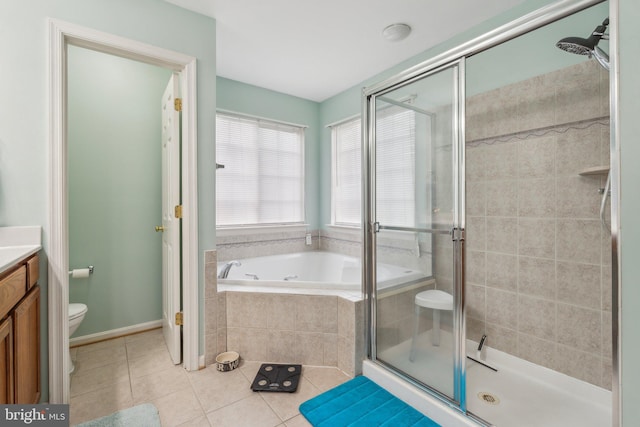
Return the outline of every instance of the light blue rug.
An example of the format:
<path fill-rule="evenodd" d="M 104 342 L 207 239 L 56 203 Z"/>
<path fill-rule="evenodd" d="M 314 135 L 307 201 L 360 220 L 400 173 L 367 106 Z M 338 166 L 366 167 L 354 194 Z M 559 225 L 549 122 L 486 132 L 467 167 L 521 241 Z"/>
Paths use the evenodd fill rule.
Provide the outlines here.
<path fill-rule="evenodd" d="M 143 404 L 122 410 L 107 416 L 76 425 L 78 427 L 161 427 L 161 423 L 158 410 L 153 404 Z"/>
<path fill-rule="evenodd" d="M 316 397 L 301 404 L 299 409 L 302 415 L 315 427 L 371 427 L 375 426 L 384 427 L 440 427 L 438 424 L 391 394 L 364 376 L 359 376 Z"/>

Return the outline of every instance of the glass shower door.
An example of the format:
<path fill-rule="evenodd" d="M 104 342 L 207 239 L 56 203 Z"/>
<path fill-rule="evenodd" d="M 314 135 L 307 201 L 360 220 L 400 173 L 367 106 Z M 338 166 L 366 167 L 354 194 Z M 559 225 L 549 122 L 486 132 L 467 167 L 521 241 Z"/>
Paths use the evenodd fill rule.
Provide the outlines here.
<path fill-rule="evenodd" d="M 368 109 L 369 143 L 369 205 L 366 218 L 370 231 L 365 247 L 370 246 L 371 283 L 375 284 L 371 290 L 371 358 L 464 408 L 464 341 L 461 293 L 462 251 L 461 166 L 461 148 L 458 122 L 461 112 L 459 83 L 461 63 L 457 63 L 399 84 L 370 98 Z"/>

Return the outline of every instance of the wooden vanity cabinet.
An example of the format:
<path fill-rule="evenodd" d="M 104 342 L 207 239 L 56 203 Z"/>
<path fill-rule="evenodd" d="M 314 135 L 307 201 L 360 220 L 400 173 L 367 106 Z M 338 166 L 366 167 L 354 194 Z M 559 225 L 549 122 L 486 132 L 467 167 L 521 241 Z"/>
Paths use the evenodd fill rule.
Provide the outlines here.
<path fill-rule="evenodd" d="M 40 289 L 37 284 L 38 276 L 38 254 L 19 262 L 0 275 L 0 403 L 33 404 L 38 403 L 41 395 L 40 370 Z"/>
<path fill-rule="evenodd" d="M 10 404 L 14 403 L 14 386 L 13 381 L 14 373 L 13 358 L 13 328 L 12 319 L 9 317 L 0 323 L 0 404 Z"/>

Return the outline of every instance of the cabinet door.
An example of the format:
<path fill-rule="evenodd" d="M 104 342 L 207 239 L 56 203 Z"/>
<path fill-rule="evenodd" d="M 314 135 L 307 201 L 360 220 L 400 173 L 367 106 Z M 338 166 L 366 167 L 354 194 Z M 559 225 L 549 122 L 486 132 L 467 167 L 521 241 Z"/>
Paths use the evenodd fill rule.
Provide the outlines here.
<path fill-rule="evenodd" d="M 23 404 L 34 404 L 39 402 L 41 392 L 40 387 L 40 287 L 36 285 L 16 307 L 13 313 L 15 357 L 14 361 L 15 373 L 15 402 Z"/>
<path fill-rule="evenodd" d="M 14 403 L 13 392 L 14 385 L 13 380 L 14 373 L 13 372 L 13 327 L 12 320 L 10 317 L 0 323 L 0 404 L 10 404 Z"/>

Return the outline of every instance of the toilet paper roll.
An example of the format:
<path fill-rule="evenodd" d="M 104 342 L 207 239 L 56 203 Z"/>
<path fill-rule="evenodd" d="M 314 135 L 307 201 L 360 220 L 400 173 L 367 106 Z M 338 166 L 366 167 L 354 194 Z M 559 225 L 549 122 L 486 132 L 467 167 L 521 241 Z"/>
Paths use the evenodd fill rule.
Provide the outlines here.
<path fill-rule="evenodd" d="M 83 269 L 76 269 L 72 270 L 71 277 L 74 278 L 88 278 L 90 274 L 90 270 L 89 268 L 85 268 Z"/>

